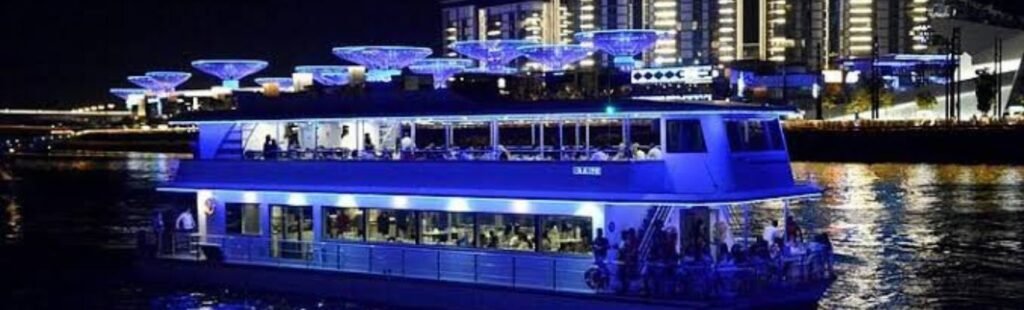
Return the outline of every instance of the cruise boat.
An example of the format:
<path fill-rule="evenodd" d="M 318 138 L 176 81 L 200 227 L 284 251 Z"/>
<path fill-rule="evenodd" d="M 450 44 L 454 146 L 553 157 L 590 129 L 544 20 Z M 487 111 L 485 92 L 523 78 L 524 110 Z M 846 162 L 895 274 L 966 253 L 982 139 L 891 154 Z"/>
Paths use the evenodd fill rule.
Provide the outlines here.
<path fill-rule="evenodd" d="M 763 233 L 751 219 L 752 209 L 767 206 L 786 220 L 790 203 L 818 198 L 821 189 L 794 179 L 779 119 L 795 112 L 792 108 L 722 102 L 658 101 L 625 98 L 512 100 L 505 97 L 480 97 L 447 90 L 391 90 L 278 94 L 236 94 L 237 109 L 187 113 L 172 119 L 172 125 L 193 125 L 199 130 L 194 159 L 181 161 L 172 180 L 160 186 L 159 191 L 196 194 L 195 205 L 183 206 L 198 218 L 196 231 L 165 240 L 158 253 L 159 258 L 224 266 L 259 266 L 280 270 L 307 269 L 338 274 L 337 279 L 360 274 L 486 286 L 604 296 L 658 296 L 668 299 L 723 299 L 764 295 L 767 288 L 826 281 L 831 261 L 827 238 L 802 237 L 806 243 L 782 232 L 795 223 L 781 219 L 775 232 Z"/>

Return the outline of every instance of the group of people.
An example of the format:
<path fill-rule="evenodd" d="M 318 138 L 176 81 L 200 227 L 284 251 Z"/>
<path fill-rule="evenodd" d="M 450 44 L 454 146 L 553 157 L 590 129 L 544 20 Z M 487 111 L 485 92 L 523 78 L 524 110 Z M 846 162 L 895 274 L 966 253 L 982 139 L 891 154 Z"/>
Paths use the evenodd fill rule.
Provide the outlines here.
<path fill-rule="evenodd" d="M 599 229 L 592 243 L 595 265 L 605 268 L 610 250 L 614 248 L 617 252 L 614 263 L 618 266 L 615 276 L 618 282 L 617 291 L 623 293 L 630 290 L 635 280 L 640 279 L 644 293 L 659 295 L 667 293 L 680 275 L 680 267 L 691 265 L 724 267 L 740 265 L 776 265 L 783 270 L 787 267 L 783 264 L 770 264 L 770 262 L 779 262 L 780 257 L 794 254 L 788 249 L 803 246 L 803 231 L 793 218 L 788 216 L 785 229 L 778 227 L 778 221 L 773 221 L 765 229 L 764 234 L 751 243 L 731 242 L 727 240 L 726 228 L 718 227 L 729 225 L 724 221 L 717 221 L 714 228 L 709 228 L 700 218 L 690 224 L 686 234 L 681 239 L 673 227 L 663 227 L 660 222 L 649 226 L 654 230 L 649 236 L 649 247 L 645 250 L 642 245 L 646 232 L 642 229 L 629 228 L 621 231 L 619 244 L 613 247 L 605 236 L 603 230 Z M 822 233 L 814 237 L 813 244 L 821 248 L 825 257 L 832 257 L 832 248 L 827 234 Z M 677 242 L 681 242 L 683 251 L 677 252 Z M 832 261 L 825 259 L 830 270 Z"/>

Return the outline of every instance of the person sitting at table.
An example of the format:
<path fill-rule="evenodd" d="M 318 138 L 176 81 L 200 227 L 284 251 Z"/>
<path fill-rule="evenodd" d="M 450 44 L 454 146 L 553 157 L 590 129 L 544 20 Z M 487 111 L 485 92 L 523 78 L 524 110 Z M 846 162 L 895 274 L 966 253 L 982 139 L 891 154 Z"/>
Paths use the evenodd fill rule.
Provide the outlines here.
<path fill-rule="evenodd" d="M 637 160 L 644 160 L 646 159 L 646 155 L 644 151 L 640 148 L 640 144 L 635 142 L 631 145 L 630 150 L 631 155 L 632 153 L 632 159 Z"/>
<path fill-rule="evenodd" d="M 404 135 L 400 140 L 400 158 L 403 160 L 413 160 L 415 157 L 414 153 L 415 151 L 415 143 L 409 135 Z"/>
<path fill-rule="evenodd" d="M 504 145 L 499 144 L 497 147 L 498 156 L 498 160 L 503 161 L 507 161 L 511 158 L 511 154 L 508 150 Z"/>
<path fill-rule="evenodd" d="M 661 160 L 663 155 L 661 150 L 659 146 L 657 144 L 650 149 L 649 149 L 646 155 L 646 159 L 649 160 Z"/>
<path fill-rule="evenodd" d="M 604 152 L 600 150 L 596 150 L 590 157 L 590 161 L 605 161 L 609 160 L 609 156 Z"/>

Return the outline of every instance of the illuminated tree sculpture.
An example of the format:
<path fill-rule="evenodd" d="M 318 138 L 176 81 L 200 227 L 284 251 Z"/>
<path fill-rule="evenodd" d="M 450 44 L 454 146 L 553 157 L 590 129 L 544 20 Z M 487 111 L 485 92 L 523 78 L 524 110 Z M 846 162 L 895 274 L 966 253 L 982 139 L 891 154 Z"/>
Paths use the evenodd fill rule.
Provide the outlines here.
<path fill-rule="evenodd" d="M 423 59 L 432 54 L 432 50 L 429 48 L 405 46 L 353 46 L 351 47 L 339 47 L 332 50 L 333 54 L 344 60 L 364 66 L 368 69 L 367 76 L 367 82 L 390 82 L 393 76 L 399 75 L 403 69 L 419 60 Z"/>
<path fill-rule="evenodd" d="M 465 70 L 473 65 L 473 61 L 468 59 L 446 58 L 437 58 L 433 59 L 426 59 L 418 61 L 410 66 L 409 69 L 416 74 L 430 74 L 433 78 L 434 88 L 437 89 L 447 88 L 448 79 L 454 75 Z"/>
<path fill-rule="evenodd" d="M 292 78 L 286 77 L 266 77 L 264 78 L 259 78 L 253 79 L 256 83 L 264 87 L 271 84 L 276 85 L 279 89 L 289 90 L 293 88 L 294 84 Z"/>
<path fill-rule="evenodd" d="M 192 62 L 192 66 L 198 70 L 216 77 L 222 80 L 222 86 L 229 89 L 238 89 L 240 86 L 240 80 L 264 69 L 268 66 L 268 62 L 260 60 L 235 60 L 229 59 L 227 60 L 199 60 Z"/>
<path fill-rule="evenodd" d="M 137 95 L 145 95 L 148 90 L 143 88 L 111 88 L 109 91 L 111 94 L 123 100 L 128 100 L 130 96 Z"/>
<path fill-rule="evenodd" d="M 525 46 L 538 45 L 537 41 L 527 40 L 482 40 L 480 41 L 463 41 L 452 43 L 450 48 L 462 55 L 479 61 L 482 67 L 482 72 L 501 74 L 515 73 L 517 70 L 507 66 L 508 63 L 517 58 L 522 56 L 522 52 L 518 49 Z"/>
<path fill-rule="evenodd" d="M 629 71 L 635 68 L 635 61 L 634 56 L 642 53 L 654 47 L 661 35 L 659 31 L 651 30 L 630 29 L 626 30 L 607 30 L 586 32 L 578 33 L 575 39 L 585 45 L 592 45 L 613 57 L 613 62 L 616 67 L 623 71 Z"/>
<path fill-rule="evenodd" d="M 166 86 L 155 79 L 149 76 L 145 75 L 140 75 L 138 76 L 130 76 L 126 79 L 133 84 L 143 88 L 155 95 L 160 97 L 168 95 L 168 90 L 164 88 Z"/>
<path fill-rule="evenodd" d="M 543 65 L 547 71 L 559 71 L 563 70 L 570 65 L 583 59 L 592 54 L 593 49 L 582 45 L 556 44 L 550 45 L 534 45 L 521 47 L 517 49 L 526 57 Z"/>
<path fill-rule="evenodd" d="M 346 66 L 300 66 L 295 68 L 295 71 L 301 73 L 307 73 L 312 75 L 314 80 L 318 83 L 325 86 L 340 86 L 348 84 L 350 80 L 350 67 Z"/>
<path fill-rule="evenodd" d="M 191 78 L 192 74 L 187 72 L 165 71 L 152 71 L 145 74 L 145 75 L 158 83 L 166 94 L 173 93 L 176 89 L 179 86 Z"/>

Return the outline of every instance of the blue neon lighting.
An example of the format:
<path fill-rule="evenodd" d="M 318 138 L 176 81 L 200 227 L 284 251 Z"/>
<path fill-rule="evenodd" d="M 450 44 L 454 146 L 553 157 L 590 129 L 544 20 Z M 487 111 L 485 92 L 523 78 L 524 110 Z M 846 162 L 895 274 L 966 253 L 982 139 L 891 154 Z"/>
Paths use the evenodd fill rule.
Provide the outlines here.
<path fill-rule="evenodd" d="M 389 82 L 393 76 L 399 75 L 402 69 L 418 61 L 427 57 L 433 53 L 430 48 L 406 46 L 352 46 L 350 47 L 339 47 L 332 50 L 333 54 L 344 60 L 367 67 L 367 81 L 372 82 Z"/>
<path fill-rule="evenodd" d="M 621 69 L 631 69 L 633 62 L 632 57 L 654 47 L 662 33 L 654 30 L 648 30 L 630 29 L 628 30 L 608 30 L 587 32 L 579 33 L 575 36 L 578 41 L 588 43 L 614 57 L 614 63 Z"/>
<path fill-rule="evenodd" d="M 288 89 L 292 88 L 294 84 L 292 78 L 284 77 L 267 77 L 263 78 L 258 78 L 254 79 L 256 83 L 262 86 L 269 84 L 275 84 L 279 87 L 284 89 Z"/>
<path fill-rule="evenodd" d="M 437 58 L 433 59 L 423 59 L 407 67 L 413 72 L 417 74 L 428 74 L 432 75 L 435 89 L 447 88 L 447 80 L 456 74 L 465 70 L 473 65 L 473 61 L 468 59 L 460 59 L 452 58 L 448 59 L 442 58 Z"/>
<path fill-rule="evenodd" d="M 531 40 L 482 40 L 480 41 L 463 41 L 452 43 L 449 47 L 461 55 L 480 61 L 486 72 L 502 73 L 511 71 L 506 65 L 513 60 L 523 55 L 518 49 L 525 46 L 536 45 L 539 43 Z"/>
<path fill-rule="evenodd" d="M 130 76 L 126 79 L 133 84 L 148 90 L 150 91 L 159 92 L 164 90 L 164 85 L 159 82 L 151 77 L 144 75 L 139 76 Z"/>
<path fill-rule="evenodd" d="M 193 67 L 203 72 L 214 76 L 222 80 L 225 86 L 231 88 L 230 86 L 237 86 L 237 81 L 262 70 L 268 66 L 268 62 L 260 60 L 198 60 L 191 63 Z"/>
<path fill-rule="evenodd" d="M 112 88 L 108 91 L 112 94 L 126 101 L 131 95 L 141 95 L 146 93 L 147 91 L 146 89 L 138 88 Z"/>
<path fill-rule="evenodd" d="M 542 64 L 547 70 L 554 71 L 559 71 L 571 64 L 579 61 L 590 55 L 593 51 L 591 48 L 580 45 L 558 44 L 540 45 L 525 46 L 518 48 L 518 51 L 528 58 Z"/>
<path fill-rule="evenodd" d="M 295 68 L 295 71 L 301 73 L 308 73 L 313 75 L 313 79 L 318 83 L 325 86 L 340 86 L 348 84 L 350 78 L 349 67 L 345 66 L 300 66 Z"/>
<path fill-rule="evenodd" d="M 186 81 L 191 78 L 192 74 L 187 72 L 163 71 L 153 71 L 144 74 L 163 86 L 163 90 L 172 91 Z"/>

